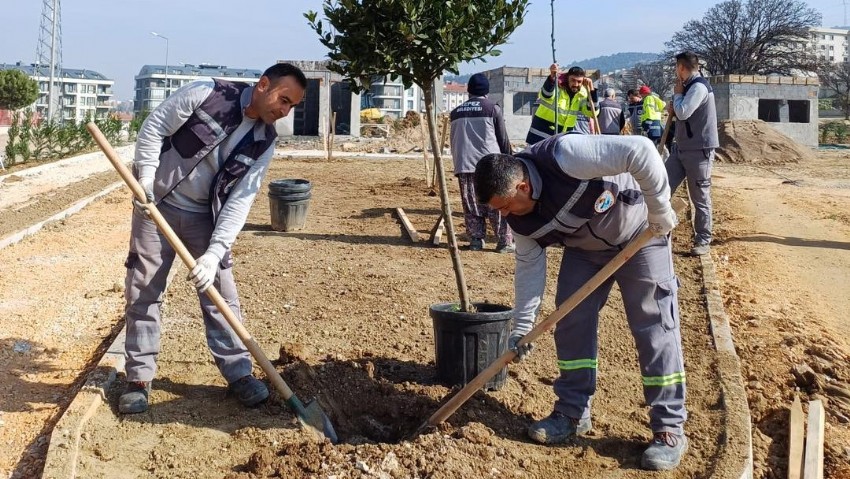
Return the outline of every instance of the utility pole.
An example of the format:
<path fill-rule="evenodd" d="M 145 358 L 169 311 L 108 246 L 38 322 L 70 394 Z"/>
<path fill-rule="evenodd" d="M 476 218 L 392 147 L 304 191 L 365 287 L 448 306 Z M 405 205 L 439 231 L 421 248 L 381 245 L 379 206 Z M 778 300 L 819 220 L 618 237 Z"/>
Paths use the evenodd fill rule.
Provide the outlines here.
<path fill-rule="evenodd" d="M 164 76 L 165 86 L 164 99 L 167 99 L 169 95 L 168 72 L 169 66 L 168 62 L 169 44 L 169 39 L 162 35 L 155 32 L 151 32 L 151 34 L 157 37 L 164 39 L 166 43 L 165 69 L 165 78 Z"/>
<path fill-rule="evenodd" d="M 47 119 L 51 120 L 55 119 L 56 109 L 60 102 L 60 95 L 62 71 L 61 66 L 61 9 L 60 0 L 43 0 L 42 14 L 37 48 L 35 72 L 37 77 L 48 77 L 47 102 Z M 43 68 L 50 65 L 46 76 Z M 57 74 L 60 79 L 57 81 Z"/>

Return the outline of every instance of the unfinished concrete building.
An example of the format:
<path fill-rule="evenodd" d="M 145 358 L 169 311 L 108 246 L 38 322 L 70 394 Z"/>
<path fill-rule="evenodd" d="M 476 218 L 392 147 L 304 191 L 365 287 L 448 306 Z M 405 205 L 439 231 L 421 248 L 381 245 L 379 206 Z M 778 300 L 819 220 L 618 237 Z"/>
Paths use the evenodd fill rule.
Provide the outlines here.
<path fill-rule="evenodd" d="M 360 136 L 360 95 L 351 91 L 348 84 L 341 75 L 328 70 L 326 61 L 294 60 L 282 60 L 281 62 L 290 63 L 302 69 L 308 80 L 308 85 L 302 102 L 296 106 L 291 114 L 277 122 L 278 135 L 283 136 L 322 136 L 329 132 L 333 113 L 336 113 L 335 133 L 339 135 Z"/>
<path fill-rule="evenodd" d="M 769 123 L 772 127 L 803 145 L 811 147 L 818 147 L 818 100 L 819 80 L 813 77 L 791 77 L 744 75 L 724 75 L 709 78 L 715 93 L 718 121 L 727 120 L 762 120 Z"/>
<path fill-rule="evenodd" d="M 508 135 L 511 140 L 524 141 L 527 135 L 532 119 L 537 107 L 537 96 L 539 91 L 549 74 L 549 68 L 523 67 L 511 67 L 505 66 L 483 72 L 490 82 L 490 91 L 489 98 L 502 106 Z M 588 75 L 595 79 L 599 78 L 597 70 L 587 70 Z"/>

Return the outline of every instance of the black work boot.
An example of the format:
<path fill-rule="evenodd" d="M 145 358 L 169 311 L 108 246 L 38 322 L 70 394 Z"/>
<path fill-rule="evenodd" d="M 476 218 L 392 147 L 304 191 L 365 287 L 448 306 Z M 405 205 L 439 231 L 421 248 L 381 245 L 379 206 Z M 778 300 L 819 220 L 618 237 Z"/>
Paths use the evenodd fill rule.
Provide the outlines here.
<path fill-rule="evenodd" d="M 253 407 L 258 405 L 264 401 L 269 397 L 269 393 L 268 389 L 264 383 L 254 377 L 250 374 L 230 383 L 229 388 L 230 393 L 234 394 L 241 404 L 247 407 Z"/>
<path fill-rule="evenodd" d="M 530 438 L 537 442 L 544 444 L 556 444 L 565 442 L 575 435 L 583 434 L 591 430 L 592 423 L 590 418 L 578 419 L 570 417 L 558 411 L 554 411 L 547 417 L 531 425 L 528 429 L 528 434 Z"/>
<path fill-rule="evenodd" d="M 125 390 L 120 397 L 118 407 L 120 413 L 125 414 L 133 414 L 145 412 L 148 408 L 148 404 L 151 387 L 151 382 L 136 381 L 127 383 Z"/>
<path fill-rule="evenodd" d="M 687 439 L 683 434 L 679 435 L 669 432 L 659 432 L 654 434 L 654 438 L 650 445 L 643 454 L 641 464 L 644 469 L 653 470 L 670 470 L 676 468 L 679 464 L 688 447 L 688 443 Z"/>

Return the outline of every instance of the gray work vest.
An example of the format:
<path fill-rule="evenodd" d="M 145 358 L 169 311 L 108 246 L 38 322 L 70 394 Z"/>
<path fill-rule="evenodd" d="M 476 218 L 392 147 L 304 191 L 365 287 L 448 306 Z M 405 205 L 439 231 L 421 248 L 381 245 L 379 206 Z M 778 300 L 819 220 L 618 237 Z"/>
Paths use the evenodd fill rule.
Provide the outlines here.
<path fill-rule="evenodd" d="M 530 180 L 535 189 L 533 193 L 537 202 L 533 211 L 525 215 L 508 215 L 506 219 L 514 232 L 533 239 L 543 248 L 556 244 L 592 251 L 598 251 L 622 248 L 626 242 L 646 228 L 646 208 L 643 196 L 635 179 L 627 173 L 588 180 L 581 180 L 570 176 L 561 169 L 554 155 L 557 141 L 562 135 L 557 135 L 534 145 L 515 155 L 524 163 L 531 178 L 539 178 L 539 182 Z"/>
<path fill-rule="evenodd" d="M 601 134 L 612 135 L 618 135 L 620 132 L 620 119 L 624 109 L 620 103 L 610 98 L 606 98 L 599 102 L 600 112 L 599 110 L 598 118 L 600 126 Z"/>
<path fill-rule="evenodd" d="M 243 120 L 243 109 L 240 99 L 243 91 L 251 85 L 244 83 L 214 79 L 214 90 L 174 134 L 164 138 L 159 159 L 160 163 L 155 173 L 154 194 L 158 202 L 166 197 L 180 182 L 184 180 L 207 155 L 236 130 Z M 259 123 L 238 143 L 217 174 L 212 184 L 209 200 L 214 223 L 236 182 L 244 176 L 256 161 L 276 140 L 275 126 Z"/>
<path fill-rule="evenodd" d="M 691 87 L 698 83 L 703 84 L 708 90 L 708 94 L 705 100 L 688 119 L 683 121 L 679 120 L 675 130 L 675 136 L 678 149 L 684 151 L 710 149 L 719 147 L 715 99 L 713 90 L 707 79 L 701 76 L 695 76 L 684 88 L 684 96 L 686 96 Z"/>

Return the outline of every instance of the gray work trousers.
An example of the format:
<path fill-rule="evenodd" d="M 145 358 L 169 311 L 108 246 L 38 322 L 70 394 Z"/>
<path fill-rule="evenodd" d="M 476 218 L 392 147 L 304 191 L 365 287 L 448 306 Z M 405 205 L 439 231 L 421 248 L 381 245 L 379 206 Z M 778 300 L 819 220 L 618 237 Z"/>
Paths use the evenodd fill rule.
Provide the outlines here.
<path fill-rule="evenodd" d="M 176 253 L 164 237 L 158 231 L 154 222 L 143 213 L 134 209 L 131 226 L 131 237 L 128 257 L 126 262 L 125 295 L 126 340 L 125 345 L 127 381 L 151 381 L 156 374 L 156 359 L 160 349 L 161 306 L 167 278 Z M 230 383 L 252 372 L 252 363 L 250 355 L 241 341 L 205 293 L 198 293 L 205 326 L 207 343 L 216 364 L 224 378 Z M 197 258 L 206 251 L 213 231 L 211 214 L 188 212 L 160 202 L 159 210 L 192 255 Z M 240 305 L 228 253 L 220 266 L 214 285 L 238 318 L 242 321 Z"/>
<path fill-rule="evenodd" d="M 712 204 L 710 191 L 712 167 L 715 153 L 714 149 L 689 150 L 683 151 L 674 146 L 673 150 L 665 163 L 672 195 L 686 177 L 690 199 L 694 206 L 695 211 L 694 218 L 694 245 L 710 244 L 712 237 Z"/>
<path fill-rule="evenodd" d="M 669 238 L 655 238 L 626 263 L 609 279 L 557 324 L 555 338 L 560 375 L 553 385 L 558 398 L 553 409 L 573 418 L 590 418 L 591 401 L 596 389 L 599 312 L 606 302 L 614 281 L 619 285 L 625 307 L 627 321 L 636 345 L 642 378 L 645 402 L 650 406 L 650 426 L 653 432 L 672 432 L 681 435 L 687 415 L 685 404 L 685 374 L 680 332 L 680 321 L 677 297 L 678 281 L 673 270 L 672 255 Z M 618 251 L 589 251 L 565 248 L 558 278 L 556 301 L 559 305 L 580 288 L 615 256 Z"/>

